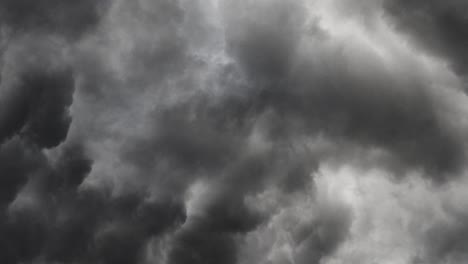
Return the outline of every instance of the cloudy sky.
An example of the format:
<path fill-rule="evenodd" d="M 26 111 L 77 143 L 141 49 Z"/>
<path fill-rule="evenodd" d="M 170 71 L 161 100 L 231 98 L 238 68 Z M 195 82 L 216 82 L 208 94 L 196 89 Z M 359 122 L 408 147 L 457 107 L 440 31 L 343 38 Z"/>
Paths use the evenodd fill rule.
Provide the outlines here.
<path fill-rule="evenodd" d="M 468 0 L 49 0 L 0 0 L 0 264 L 457 264 L 468 263 L 468 74 Z"/>

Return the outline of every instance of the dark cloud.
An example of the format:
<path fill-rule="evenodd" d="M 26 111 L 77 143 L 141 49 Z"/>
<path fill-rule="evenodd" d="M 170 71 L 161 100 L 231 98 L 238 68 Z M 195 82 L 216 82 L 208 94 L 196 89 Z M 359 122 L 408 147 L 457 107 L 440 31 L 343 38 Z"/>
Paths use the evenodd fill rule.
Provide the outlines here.
<path fill-rule="evenodd" d="M 161 172 L 151 170 L 159 163 L 169 162 L 170 166 L 181 173 L 165 172 L 171 176 L 164 178 L 166 188 L 174 189 L 176 195 L 200 178 L 208 178 L 216 183 L 200 213 L 189 217 L 183 227 L 175 235 L 170 244 L 169 263 L 237 263 L 240 238 L 263 222 L 268 217 L 250 207 L 245 200 L 246 195 L 261 191 L 272 179 L 273 169 L 268 167 L 278 158 L 272 150 L 253 154 L 246 153 L 246 136 L 241 133 L 247 133 L 251 126 L 250 122 L 233 123 L 238 105 L 234 103 L 207 105 L 204 97 L 193 105 L 179 105 L 166 113 L 159 113 L 157 127 L 151 137 L 128 147 L 122 159 L 147 173 L 154 173 L 154 178 L 159 179 Z M 301 170 L 299 162 L 295 170 Z"/>
<path fill-rule="evenodd" d="M 65 70 L 64 72 L 54 73 L 51 75 L 47 73 L 43 74 L 38 74 L 34 73 L 23 78 L 23 84 L 27 92 L 32 93 L 29 95 L 33 100 L 27 104 L 28 112 L 27 122 L 23 125 L 21 133 L 39 146 L 49 148 L 57 145 L 66 138 L 67 133 L 71 120 L 68 111 L 68 107 L 72 104 L 72 99 L 74 83 L 73 74 L 69 71 Z"/>
<path fill-rule="evenodd" d="M 221 113 L 214 113 L 215 110 L 206 109 L 202 104 L 193 106 L 178 106 L 174 109 L 171 109 L 165 113 L 158 115 L 157 127 L 153 137 L 147 139 L 143 139 L 135 145 L 129 146 L 128 154 L 123 159 L 133 161 L 137 166 L 141 168 L 157 159 L 169 159 L 179 166 L 187 167 L 189 169 L 220 167 L 227 164 L 231 158 L 237 154 L 239 146 L 236 146 L 236 135 L 228 131 L 221 122 L 216 127 L 216 121 L 214 116 Z M 190 120 L 191 113 L 196 113 L 196 119 Z M 224 109 L 217 109 L 220 111 L 227 111 Z M 194 109 L 198 108 L 202 110 Z"/>
<path fill-rule="evenodd" d="M 249 101 L 260 112 L 272 109 L 279 116 L 289 134 L 305 133 L 311 135 L 323 134 L 336 140 L 355 142 L 359 145 L 386 149 L 394 154 L 400 165 L 423 169 L 437 181 L 443 180 L 446 175 L 458 171 L 462 166 L 465 156 L 462 140 L 446 126 L 444 119 L 436 112 L 434 103 L 427 91 L 426 83 L 417 79 L 399 80 L 379 62 L 370 69 L 366 57 L 361 58 L 361 62 L 349 61 L 349 57 L 338 53 L 322 59 L 304 57 L 298 44 L 303 36 L 298 28 L 304 27 L 298 9 L 290 8 L 277 8 L 275 14 L 262 19 L 266 23 L 247 22 L 245 33 L 239 35 L 235 29 L 228 37 L 231 52 L 239 62 L 253 84 Z M 328 52 L 329 47 L 320 45 L 315 48 Z M 338 61 L 347 61 L 353 65 L 354 69 Z M 360 68 L 365 68 L 366 74 L 359 73 Z M 279 22 L 273 19 L 281 19 L 281 26 L 276 26 Z M 325 38 L 324 42 L 333 43 Z"/>
<path fill-rule="evenodd" d="M 304 66 L 306 76 L 304 82 L 300 81 L 299 86 L 289 86 L 266 91 L 267 96 L 271 96 L 272 100 L 278 101 L 278 111 L 287 115 L 304 120 L 306 129 L 318 130 L 330 136 L 347 141 L 356 142 L 361 145 L 386 149 L 393 153 L 404 165 L 423 168 L 438 181 L 446 173 L 456 172 L 464 162 L 464 150 L 457 135 L 448 130 L 443 121 L 434 110 L 433 103 L 421 89 L 410 90 L 420 85 L 419 83 L 407 83 L 402 87 L 403 91 L 391 87 L 391 81 L 385 76 L 370 77 L 369 81 L 345 77 L 346 73 L 332 83 L 328 83 L 326 79 L 334 77 L 326 75 L 311 80 L 307 75 L 308 64 Z"/>
<path fill-rule="evenodd" d="M 228 7 L 240 11 L 227 16 L 227 33 L 226 37 L 229 51 L 238 58 L 244 70 L 258 82 L 277 82 L 282 80 L 286 74 L 290 71 L 296 50 L 300 40 L 305 21 L 304 13 L 302 12 L 304 7 L 302 3 L 296 3 L 288 1 L 272 1 L 268 3 L 253 4 L 249 10 L 243 10 L 243 7 L 232 4 L 235 7 Z"/>
<path fill-rule="evenodd" d="M 105 209 L 109 214 L 100 215 L 106 217 L 110 217 L 110 222 L 106 223 L 98 223 L 109 225 L 102 230 L 97 230 L 93 239 L 94 246 L 90 254 L 96 263 L 135 263 L 142 259 L 144 252 L 144 247 L 153 236 L 157 236 L 166 231 L 181 224 L 185 221 L 185 214 L 183 206 L 179 203 L 174 201 L 154 202 L 146 202 L 135 200 L 131 197 L 123 197 L 124 200 L 117 199 L 104 205 L 106 207 L 110 206 L 111 210 Z"/>
<path fill-rule="evenodd" d="M 468 241 L 466 237 L 468 233 L 468 228 L 466 224 L 466 218 L 459 218 L 461 219 L 456 219 L 454 223 L 437 223 L 430 227 L 425 236 L 425 242 L 427 250 L 427 256 L 420 257 L 423 261 L 427 261 L 429 263 L 451 262 L 460 263 L 467 258 L 466 252 L 468 248 Z"/>
<path fill-rule="evenodd" d="M 2 196 L 0 202 L 1 217 L 0 226 L 1 245 L 0 260 L 6 263 L 17 263 L 21 261 L 27 261 L 39 254 L 46 235 L 45 223 L 44 215 L 33 209 L 29 209 L 11 213 L 12 202 L 17 199 L 27 182 L 39 175 L 48 171 L 47 160 L 46 158 L 35 145 L 30 145 L 15 137 L 1 145 L 0 158 L 0 180 L 2 183 Z"/>
<path fill-rule="evenodd" d="M 72 102 L 72 98 L 74 90 L 74 80 L 73 73 L 67 69 L 49 72 L 46 70 L 35 70 L 21 74 L 19 84 L 15 87 L 11 88 L 12 94 L 8 95 L 9 97 L 0 117 L 0 142 L 14 134 L 18 134 L 36 144 L 40 147 L 49 148 L 56 146 L 66 138 L 71 119 L 68 112 L 68 109 Z"/>
<path fill-rule="evenodd" d="M 65 139 L 70 123 L 70 119 L 67 110 L 70 105 L 74 87 L 72 74 L 69 70 L 56 72 L 47 72 L 37 71 L 24 74 L 19 84 L 11 89 L 11 94 L 4 94 L 3 101 L 7 103 L 1 106 L 3 110 L 0 123 L 1 138 L 0 143 L 0 179 L 2 187 L 2 195 L 0 201 L 1 218 L 0 231 L 2 252 L 0 256 L 1 261 L 5 263 L 17 263 L 21 261 L 28 261 L 39 255 L 48 236 L 48 225 L 47 212 L 42 212 L 34 208 L 21 209 L 17 211 L 13 209 L 27 187 L 30 182 L 38 182 L 47 192 L 56 190 L 51 186 L 56 183 L 48 180 L 54 175 L 60 174 L 67 183 L 75 179 L 68 179 L 68 176 L 83 177 L 86 172 L 86 165 L 78 162 L 68 160 L 62 163 L 56 173 L 41 149 L 55 147 Z"/>
<path fill-rule="evenodd" d="M 354 218 L 369 212 L 357 197 L 359 180 L 320 173 L 324 166 L 352 166 L 357 158 L 365 171 L 375 168 L 403 175 L 415 170 L 437 188 L 458 179 L 465 162 L 464 136 L 449 119 L 456 110 L 434 95 L 429 78 L 396 56 L 390 60 L 391 48 L 380 53 L 358 42 L 336 40 L 339 31 L 327 26 L 327 8 L 321 9 L 319 0 L 313 8 L 300 1 L 224 1 L 218 5 L 201 1 L 49 1 L 9 1 L 0 2 L 0 24 L 16 34 L 2 56 L 2 76 L 0 90 L 0 246 L 0 263 L 54 263 L 127 264 L 166 261 L 171 264 L 194 263 L 247 263 L 242 250 L 253 240 L 262 261 L 273 264 L 282 241 L 263 241 L 262 230 L 287 233 L 290 261 L 301 264 L 322 262 L 340 253 L 343 243 L 357 233 Z M 446 5 L 416 1 L 389 1 L 384 6 L 400 28 L 426 44 L 421 44 L 440 55 L 449 56 L 458 72 L 464 68 L 462 48 L 464 20 L 460 3 L 453 1 Z M 463 257 L 465 228 L 458 218 L 455 224 L 434 225 L 425 233 L 423 246 L 429 251 L 422 259 L 438 260 Z M 373 5 L 366 9 L 366 24 L 377 18 Z M 282 225 L 281 218 L 289 215 L 293 223 L 289 228 Z M 39 40 L 40 45 L 25 45 L 26 40 Z M 373 159 L 374 152 L 385 153 Z"/>
<path fill-rule="evenodd" d="M 41 246 L 45 239 L 46 233 L 43 220 L 38 218 L 35 212 L 23 212 L 10 216 L 2 215 L 2 219 L 0 229 L 1 238 L 0 243 L 2 250 L 0 254 L 0 258 L 2 262 L 11 264 L 18 263 L 22 261 L 29 261 L 41 252 Z"/>
<path fill-rule="evenodd" d="M 303 190 L 308 187 L 311 175 L 310 176 L 311 172 L 316 171 L 318 167 L 317 163 L 317 159 L 311 159 L 313 158 L 305 159 L 301 159 L 296 156 L 298 155 L 291 155 L 293 159 L 292 161 L 288 160 L 285 165 L 282 164 L 278 166 L 283 166 L 286 168 L 286 172 L 279 185 L 285 192 L 293 192 Z"/>
<path fill-rule="evenodd" d="M 468 11 L 468 4 L 464 1 L 455 0 L 443 1 L 427 1 L 413 0 L 409 1 L 391 0 L 385 0 L 384 5 L 385 9 L 393 20 L 397 29 L 405 33 L 414 41 L 419 45 L 435 55 L 443 57 L 454 70 L 459 73 L 465 75 L 467 70 L 468 56 L 465 48 L 468 44 L 468 19 L 466 15 Z"/>
<path fill-rule="evenodd" d="M 249 208 L 247 204 L 243 200 L 241 195 L 233 192 L 229 194 L 223 194 L 216 198 L 208 204 L 201 215 L 196 215 L 188 219 L 188 222 L 176 234 L 171 244 L 171 248 L 169 252 L 169 263 L 177 264 L 190 263 L 238 263 L 238 256 L 239 238 L 246 233 L 255 229 L 264 219 L 263 215 Z"/>
<path fill-rule="evenodd" d="M 32 161 L 42 160 L 44 162 L 30 169 L 32 174 L 21 171 L 22 175 L 11 175 L 18 177 L 30 176 L 21 183 L 29 182 L 20 194 L 18 200 L 11 204 L 8 210 L 4 208 L 0 230 L 2 235 L 1 243 L 4 250 L 0 257 L 3 263 L 17 263 L 21 261 L 41 260 L 51 262 L 119 263 L 134 263 L 143 257 L 146 244 L 153 236 L 157 236 L 184 222 L 185 216 L 184 206 L 176 200 L 149 201 L 144 195 L 130 194 L 113 198 L 105 190 L 87 189 L 80 191 L 79 187 L 91 168 L 91 162 L 85 155 L 81 146 L 73 145 L 66 147 L 55 162 L 49 161 L 39 152 Z M 21 196 L 34 197 L 34 206 L 22 205 Z M 8 189 L 16 192 L 11 183 Z"/>
<path fill-rule="evenodd" d="M 199 263 L 236 263 L 236 247 L 234 238 L 230 234 L 213 232 L 202 230 L 198 230 L 197 228 L 180 233 L 177 237 L 177 241 L 173 243 L 173 246 L 169 256 L 169 263 L 174 264 Z"/>
<path fill-rule="evenodd" d="M 18 47 L 8 47 L 3 55 L 2 68 L 0 128 L 0 176 L 3 189 L 0 204 L 1 216 L 0 231 L 2 252 L 0 254 L 0 261 L 6 263 L 28 262 L 40 256 L 48 240 L 50 233 L 50 222 L 54 215 L 54 199 L 59 198 L 58 193 L 68 191 L 73 192 L 90 170 L 90 161 L 81 154 L 79 148 L 67 148 L 58 159 L 58 164 L 53 164 L 52 158 L 46 155 L 46 150 L 54 149 L 66 139 L 71 122 L 69 111 L 74 93 L 75 79 L 73 72 L 69 66 L 54 67 L 52 62 L 56 57 L 49 58 L 48 49 L 43 49 L 44 42 L 38 45 L 36 50 L 30 46 L 22 46 L 22 41 L 14 42 Z M 50 208 L 41 206 L 43 196 L 50 200 Z M 35 58 L 28 61 L 19 58 Z"/>
<path fill-rule="evenodd" d="M 91 1 L 87 0 L 81 1 L 46 1 L 42 0 L 38 1 L 18 0 L 20 1 L 10 0 L 5 0 L 0 3 L 0 23 L 13 31 L 18 33 L 37 32 L 49 33 L 50 32 L 62 35 L 73 39 L 79 37 L 84 33 L 88 31 L 98 23 L 105 9 L 108 4 L 108 0 Z"/>
<path fill-rule="evenodd" d="M 16 137 L 0 145 L 0 170 L 1 192 L 0 205 L 2 208 L 14 199 L 20 189 L 27 181 L 30 174 L 34 173 L 37 169 L 42 167 L 44 163 L 44 158 L 36 147 L 27 145 Z"/>
<path fill-rule="evenodd" d="M 14 196 L 9 194 L 8 201 L 2 200 L 2 220 L 1 224 L 2 248 L 4 249 L 0 255 L 1 261 L 7 263 L 17 263 L 20 261 L 29 261 L 40 255 L 41 251 L 47 240 L 49 233 L 50 211 L 45 208 L 32 207 L 22 202 L 22 196 L 32 194 L 31 198 L 38 198 L 30 191 L 30 186 L 36 184 L 44 190 L 44 195 L 50 196 L 59 189 L 55 182 L 51 181 L 52 177 L 58 177 L 59 171 L 54 170 L 46 157 L 37 146 L 16 137 L 2 144 L 2 149 L 4 157 L 1 163 L 5 165 L 1 170 L 2 179 L 6 181 L 4 186 L 10 191 L 15 192 Z M 68 173 L 64 175 L 60 173 L 60 178 L 64 179 L 68 177 Z M 70 167 L 74 167 L 70 161 L 69 163 L 62 166 Z M 80 173 L 76 171 L 70 174 Z M 66 171 L 74 170 L 70 168 Z M 8 191 L 4 193 L 8 196 Z"/>

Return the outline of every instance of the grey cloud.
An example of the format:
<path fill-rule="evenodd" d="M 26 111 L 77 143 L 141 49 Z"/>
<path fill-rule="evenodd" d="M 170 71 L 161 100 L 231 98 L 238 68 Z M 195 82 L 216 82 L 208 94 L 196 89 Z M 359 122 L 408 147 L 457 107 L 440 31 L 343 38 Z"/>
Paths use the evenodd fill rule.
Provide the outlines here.
<path fill-rule="evenodd" d="M 394 174 L 408 175 L 408 171 L 418 171 L 436 187 L 459 179 L 465 163 L 465 141 L 461 133 L 449 124 L 450 112 L 439 109 L 448 106 L 435 96 L 426 75 L 413 74 L 411 66 L 397 59 L 391 64 L 375 52 L 357 44 L 340 40 L 320 22 L 321 18 L 302 1 L 222 1 L 217 4 L 200 1 L 138 1 L 24 2 L 5 1 L 0 6 L 1 23 L 15 32 L 27 33 L 30 39 L 51 38 L 61 43 L 50 46 L 45 65 L 21 60 L 36 53 L 33 46 L 10 56 L 6 50 L 0 96 L 0 152 L 0 247 L 9 249 L 0 253 L 1 263 L 140 263 L 165 261 L 169 263 L 248 263 L 241 254 L 247 238 L 261 234 L 260 230 L 269 230 L 287 206 L 294 207 L 300 197 L 311 195 L 311 203 L 320 205 L 305 208 L 312 217 L 285 231 L 292 237 L 291 246 L 296 263 L 319 263 L 334 255 L 353 233 L 353 210 L 360 210 L 358 205 L 341 204 L 342 194 L 328 194 L 329 201 L 321 203 L 313 192 L 326 193 L 335 190 L 316 190 L 316 173 L 329 160 L 347 165 L 358 158 L 365 169 L 380 168 Z M 456 255 L 465 248 L 463 239 L 453 234 L 464 234 L 464 228 L 443 226 L 430 230 L 425 246 L 439 257 Z M 442 41 L 436 51 L 443 53 L 460 49 Z M 370 157 L 375 149 L 386 154 L 378 162 Z M 157 259 L 150 259 L 152 250 L 163 250 Z M 259 259 L 276 263 L 274 257 L 262 255 Z M 396 16 L 401 2 L 389 12 Z M 279 241 L 270 241 L 270 250 L 280 250 L 273 244 Z M 22 42 L 17 34 L 10 45 Z M 432 243 L 431 236 L 440 237 L 439 243 Z M 373 13 L 374 5 L 365 12 Z M 54 47 L 64 45 L 56 53 Z M 378 17 L 367 14 L 366 19 Z"/>
<path fill-rule="evenodd" d="M 461 263 L 467 259 L 466 251 L 468 248 L 468 241 L 466 237 L 468 231 L 468 227 L 466 223 L 467 214 L 463 209 L 460 204 L 446 198 L 442 200 L 442 210 L 447 215 L 446 219 L 435 221 L 423 232 L 422 240 L 427 251 L 425 255 L 419 256 L 419 260 L 425 263 L 438 263 L 442 262 L 451 263 Z M 453 191 L 455 194 L 456 190 Z"/>
<path fill-rule="evenodd" d="M 0 23 L 16 33 L 30 33 L 28 32 L 54 33 L 65 36 L 69 38 L 75 39 L 94 27 L 99 21 L 107 5 L 109 4 L 107 0 L 101 1 L 43 1 L 33 1 L 21 0 L 17 1 L 5 0 L 0 5 Z"/>
<path fill-rule="evenodd" d="M 429 52 L 445 58 L 449 65 L 458 73 L 465 75 L 466 71 L 468 57 L 464 49 L 468 43 L 467 35 L 468 35 L 467 29 L 468 21 L 466 14 L 468 7 L 467 3 L 463 1 L 452 0 L 443 2 L 439 1 L 422 1 L 416 0 L 408 1 L 390 0 L 383 2 L 385 9 L 393 20 L 396 28 L 404 32 L 419 45 L 427 49 Z"/>
<path fill-rule="evenodd" d="M 328 204 L 326 208 L 319 210 L 319 218 L 305 225 L 297 227 L 292 232 L 295 243 L 295 261 L 298 263 L 317 263 L 322 259 L 334 253 L 334 252 L 346 239 L 349 234 L 350 226 L 352 222 L 352 217 L 350 212 L 347 208 L 343 208 L 339 206 Z"/>
<path fill-rule="evenodd" d="M 428 251 L 428 257 L 420 257 L 420 261 L 426 261 L 429 263 L 439 263 L 442 261 L 449 263 L 461 263 L 467 258 L 466 251 L 468 247 L 468 242 L 466 239 L 468 229 L 463 219 L 458 219 L 453 223 L 442 223 L 432 226 L 427 232 L 425 241 Z"/>
<path fill-rule="evenodd" d="M 246 26 L 248 32 L 239 38 L 235 35 L 229 43 L 234 57 L 238 59 L 254 85 L 252 89 L 253 104 L 261 111 L 272 108 L 284 121 L 297 120 L 302 124 L 299 128 L 288 126 L 284 129 L 300 130 L 311 135 L 321 133 L 334 138 L 389 150 L 403 165 L 422 168 L 437 181 L 443 180 L 445 174 L 458 171 L 462 166 L 464 158 L 463 140 L 447 128 L 443 118 L 435 110 L 435 105 L 423 80 L 414 79 L 399 80 L 379 62 L 371 66 L 367 65 L 366 57 L 360 58 L 362 62 L 352 61 L 345 55 L 332 55 L 328 57 L 317 52 L 316 57 L 308 58 L 307 54 L 303 55 L 298 45 L 303 36 L 297 28 L 305 27 L 303 23 L 283 23 L 279 28 L 274 22 L 256 26 Z M 285 20 L 300 21 L 296 19 L 299 11 L 293 9 L 281 8 L 277 16 Z M 318 45 L 310 48 L 323 49 L 322 53 L 327 54 L 333 47 L 333 40 L 324 39 L 325 44 L 329 41 L 330 47 Z M 368 71 L 366 77 L 357 70 L 362 67 Z M 354 69 L 347 66 L 343 61 L 348 61 Z"/>
<path fill-rule="evenodd" d="M 0 177 L 2 189 L 1 204 L 3 209 L 5 209 L 5 205 L 12 201 L 21 187 L 25 184 L 28 179 L 28 176 L 43 164 L 43 157 L 38 152 L 37 148 L 29 146 L 17 138 L 13 138 L 13 139 L 2 144 L 0 150 L 0 157 L 1 162 L 0 169 L 2 177 Z"/>
<path fill-rule="evenodd" d="M 156 236 L 176 226 L 185 219 L 184 207 L 176 200 L 153 201 L 147 200 L 145 195 L 130 194 L 112 198 L 106 191 L 93 189 L 79 189 L 80 185 L 91 169 L 91 161 L 84 155 L 82 147 L 77 145 L 66 146 L 55 162 L 48 162 L 46 158 L 37 153 L 36 160 L 42 157 L 43 163 L 33 168 L 28 176 L 28 184 L 19 197 L 26 195 L 34 197 L 37 205 L 33 207 L 21 205 L 21 200 L 12 203 L 12 208 L 5 212 L 1 226 L 2 236 L 2 246 L 5 250 L 1 257 L 5 263 L 16 263 L 20 261 L 42 260 L 48 262 L 122 263 L 134 263 L 142 258 L 144 246 L 152 236 Z M 8 187 L 13 190 L 12 186 Z"/>
<path fill-rule="evenodd" d="M 3 111 L 0 123 L 1 136 L 0 140 L 10 137 L 13 134 L 19 134 L 41 147 L 51 148 L 57 145 L 65 139 L 71 121 L 67 111 L 71 103 L 74 86 L 73 75 L 70 70 L 65 69 L 56 72 L 38 71 L 27 72 L 18 77 L 22 80 L 17 87 L 12 87 L 13 93 L 8 100 L 8 107 Z M 53 101 L 48 100 L 53 97 Z"/>

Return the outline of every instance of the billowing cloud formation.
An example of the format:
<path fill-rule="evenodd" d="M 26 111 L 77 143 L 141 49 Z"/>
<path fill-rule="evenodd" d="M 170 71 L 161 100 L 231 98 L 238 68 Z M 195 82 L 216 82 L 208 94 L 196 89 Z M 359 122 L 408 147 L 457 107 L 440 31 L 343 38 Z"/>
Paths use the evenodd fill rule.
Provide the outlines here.
<path fill-rule="evenodd" d="M 0 121 L 0 263 L 115 263 L 128 264 L 243 263 L 305 263 L 465 263 L 467 259 L 466 161 L 467 103 L 463 44 L 466 40 L 464 3 L 453 1 L 354 1 L 230 0 L 194 1 L 150 0 L 120 1 L 4 1 L 0 5 L 1 48 Z"/>

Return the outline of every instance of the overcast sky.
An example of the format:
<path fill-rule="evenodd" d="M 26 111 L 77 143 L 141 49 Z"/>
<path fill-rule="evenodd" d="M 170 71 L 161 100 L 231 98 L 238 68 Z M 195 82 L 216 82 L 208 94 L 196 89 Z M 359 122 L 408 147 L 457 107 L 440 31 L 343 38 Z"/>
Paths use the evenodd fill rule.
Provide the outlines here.
<path fill-rule="evenodd" d="M 0 264 L 468 264 L 468 0 L 32 0 L 0 0 Z"/>

